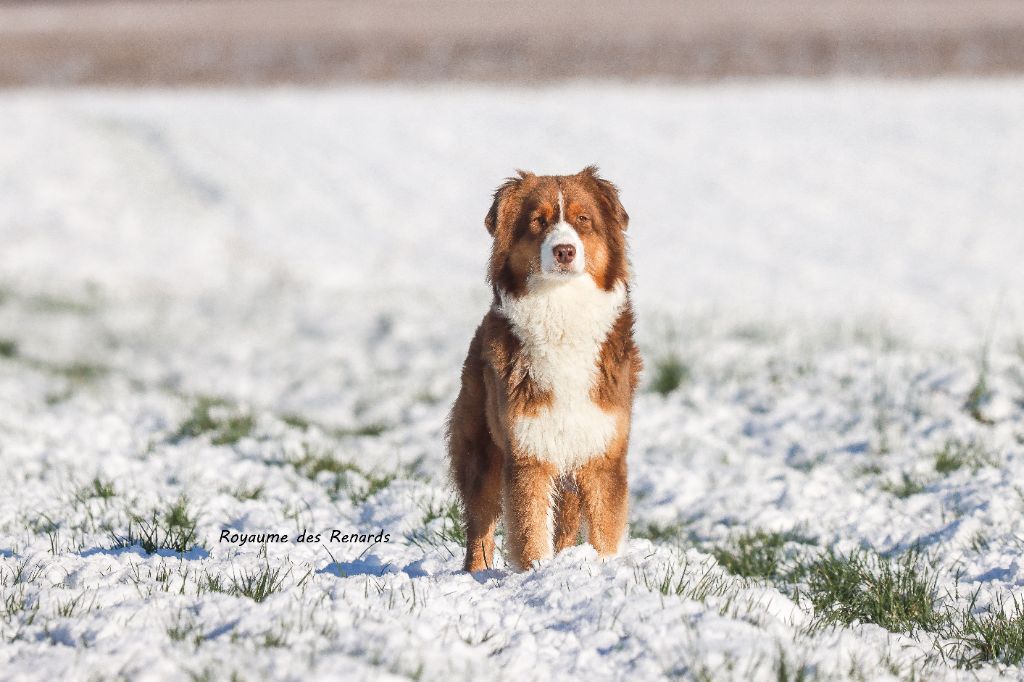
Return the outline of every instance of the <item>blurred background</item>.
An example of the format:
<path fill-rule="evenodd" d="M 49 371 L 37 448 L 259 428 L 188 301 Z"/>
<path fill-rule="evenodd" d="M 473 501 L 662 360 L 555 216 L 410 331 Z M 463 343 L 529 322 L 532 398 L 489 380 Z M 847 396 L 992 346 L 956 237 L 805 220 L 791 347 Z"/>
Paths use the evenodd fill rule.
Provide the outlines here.
<path fill-rule="evenodd" d="M 494 187 L 516 167 L 558 175 L 595 163 L 619 186 L 633 221 L 630 236 L 638 303 L 669 316 L 841 320 L 864 316 L 924 332 L 925 338 L 978 343 L 994 313 L 1017 315 L 1024 286 L 1018 255 L 1024 248 L 1024 159 L 1024 3 L 1019 0 L 765 0 L 761 2 L 570 0 L 553 3 L 493 0 L 116 0 L 32 2 L 0 0 L 0 285 L 16 291 L 96 289 L 109 296 L 210 294 L 234 300 L 278 290 L 346 291 L 403 287 L 479 297 L 465 303 L 470 326 L 489 294 L 482 269 L 490 240 L 480 224 Z"/>
<path fill-rule="evenodd" d="M 569 0 L 558 2 L 483 0 L 145 0 L 52 1 L 0 0 L 0 85 L 183 85 L 465 80 L 532 83 L 573 78 L 655 79 L 687 82 L 728 77 L 869 75 L 911 77 L 1008 74 L 1024 71 L 1024 3 L 1014 0 L 765 0 L 758 2 L 695 0 L 648 0 L 644 2 Z"/>

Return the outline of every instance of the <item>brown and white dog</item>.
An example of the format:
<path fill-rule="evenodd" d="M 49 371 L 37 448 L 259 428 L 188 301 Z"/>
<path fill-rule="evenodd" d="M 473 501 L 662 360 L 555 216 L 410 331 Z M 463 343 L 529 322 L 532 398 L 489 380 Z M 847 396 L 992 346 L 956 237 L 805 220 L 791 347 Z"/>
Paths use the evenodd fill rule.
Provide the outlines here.
<path fill-rule="evenodd" d="M 628 494 L 626 458 L 633 396 L 642 362 L 633 338 L 634 316 L 629 294 L 629 272 L 625 236 L 628 219 L 615 186 L 589 167 L 572 176 L 539 176 L 522 171 L 499 187 L 484 222 L 493 239 L 488 275 L 495 297 L 476 332 L 462 370 L 461 390 L 449 416 L 448 441 L 452 476 L 463 503 L 467 536 L 466 571 L 493 567 L 494 530 L 504 510 L 507 557 L 514 568 L 523 569 L 576 543 L 583 521 L 587 540 L 602 557 L 617 554 L 626 538 Z"/>

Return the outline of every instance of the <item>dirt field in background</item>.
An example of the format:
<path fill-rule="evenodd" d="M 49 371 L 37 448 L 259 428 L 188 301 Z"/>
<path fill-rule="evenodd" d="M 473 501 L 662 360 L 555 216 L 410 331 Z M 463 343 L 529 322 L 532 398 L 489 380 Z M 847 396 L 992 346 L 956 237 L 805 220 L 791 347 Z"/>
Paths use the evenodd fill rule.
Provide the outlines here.
<path fill-rule="evenodd" d="M 662 1 L 639 2 L 570 0 L 554 3 L 471 0 L 236 0 L 116 2 L 0 2 L 0 85 L 140 85 L 322 83 L 371 80 L 535 82 L 577 77 L 648 78 L 687 80 L 776 75 L 814 77 L 842 74 L 911 77 L 943 75 L 987 75 L 1024 72 L 1024 2 L 1017 0 L 905 0 L 901 2 L 817 0 L 764 0 L 760 2 Z"/>

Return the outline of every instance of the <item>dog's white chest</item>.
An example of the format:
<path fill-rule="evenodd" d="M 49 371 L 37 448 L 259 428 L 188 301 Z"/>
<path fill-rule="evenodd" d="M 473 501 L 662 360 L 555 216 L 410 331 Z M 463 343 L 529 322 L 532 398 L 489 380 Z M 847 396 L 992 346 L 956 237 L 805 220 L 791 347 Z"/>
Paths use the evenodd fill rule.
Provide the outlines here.
<path fill-rule="evenodd" d="M 502 295 L 499 310 L 509 321 L 529 360 L 529 373 L 532 380 L 541 390 L 551 393 L 553 400 L 535 416 L 515 415 L 511 423 L 512 437 L 518 447 L 537 458 L 555 463 L 561 471 L 571 470 L 605 451 L 617 428 L 617 416 L 604 411 L 590 399 L 597 373 L 600 349 L 623 307 L 626 299 L 625 286 L 621 284 L 609 292 L 598 288 L 590 276 L 584 275 L 568 282 L 538 283 L 525 295 L 517 298 Z"/>

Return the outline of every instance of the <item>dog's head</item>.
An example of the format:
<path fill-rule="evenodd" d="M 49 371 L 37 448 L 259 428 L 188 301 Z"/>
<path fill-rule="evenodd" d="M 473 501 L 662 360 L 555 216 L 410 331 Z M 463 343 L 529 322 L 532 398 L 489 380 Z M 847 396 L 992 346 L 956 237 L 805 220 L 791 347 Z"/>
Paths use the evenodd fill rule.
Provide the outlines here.
<path fill-rule="evenodd" d="M 539 176 L 521 171 L 498 188 L 484 222 L 493 240 L 488 276 L 494 286 L 512 295 L 521 295 L 538 283 L 550 284 L 590 276 L 599 288 L 609 291 L 628 278 L 625 233 L 629 217 L 621 205 L 616 187 L 599 176 L 596 168 L 591 165 L 573 176 Z"/>

